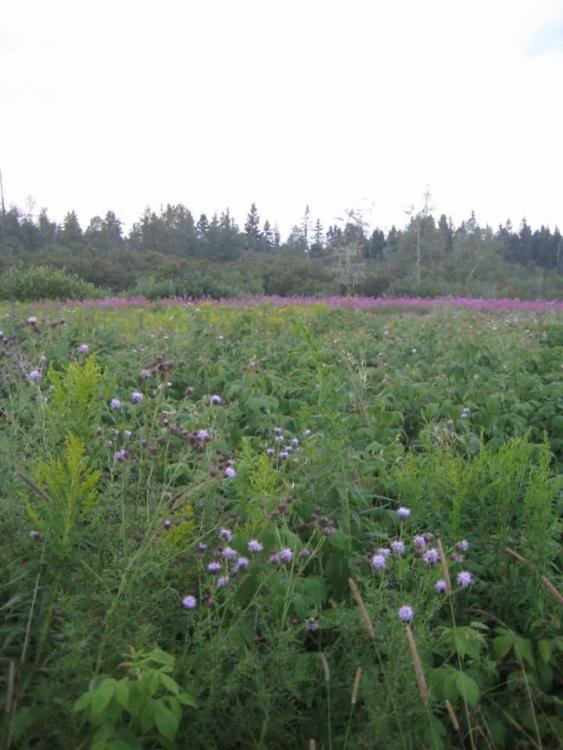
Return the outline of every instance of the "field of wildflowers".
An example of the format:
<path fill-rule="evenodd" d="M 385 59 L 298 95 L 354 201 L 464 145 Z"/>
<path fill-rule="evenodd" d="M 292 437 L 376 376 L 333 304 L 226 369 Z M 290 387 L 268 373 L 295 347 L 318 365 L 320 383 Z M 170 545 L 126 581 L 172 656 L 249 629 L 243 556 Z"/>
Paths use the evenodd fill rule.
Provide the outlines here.
<path fill-rule="evenodd" d="M 284 299 L 225 302 L 114 300 L 2 309 L 0 340 L 0 530 L 0 740 L 5 748 L 92 748 L 344 749 L 560 748 L 563 734 L 562 670 L 561 471 L 563 460 L 563 304 L 488 300 Z"/>

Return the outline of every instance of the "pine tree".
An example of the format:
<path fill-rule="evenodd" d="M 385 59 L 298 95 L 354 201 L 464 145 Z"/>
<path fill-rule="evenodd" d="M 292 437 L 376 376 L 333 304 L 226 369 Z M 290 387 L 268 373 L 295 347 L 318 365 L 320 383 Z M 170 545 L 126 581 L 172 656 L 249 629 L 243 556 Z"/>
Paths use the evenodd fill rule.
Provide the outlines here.
<path fill-rule="evenodd" d="M 261 248 L 260 218 L 255 203 L 252 203 L 244 227 L 246 238 L 247 249 L 255 251 L 262 249 Z"/>
<path fill-rule="evenodd" d="M 310 255 L 313 257 L 318 257 L 323 254 L 324 246 L 324 236 L 322 226 L 320 220 L 321 219 L 317 219 L 314 229 L 313 238 L 313 242 L 310 248 Z"/>

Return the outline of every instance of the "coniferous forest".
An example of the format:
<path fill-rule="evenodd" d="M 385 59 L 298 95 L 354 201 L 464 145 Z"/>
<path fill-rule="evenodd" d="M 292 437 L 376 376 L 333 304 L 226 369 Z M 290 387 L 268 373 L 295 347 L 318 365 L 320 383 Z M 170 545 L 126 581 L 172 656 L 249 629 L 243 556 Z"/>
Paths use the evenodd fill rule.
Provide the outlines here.
<path fill-rule="evenodd" d="M 185 205 L 167 205 L 156 211 L 147 208 L 128 233 L 114 211 L 93 218 L 82 227 L 75 211 L 68 212 L 60 224 L 51 220 L 45 208 L 38 213 L 11 207 L 3 216 L 0 240 L 2 247 L 0 297 L 27 300 L 44 298 L 93 297 L 109 294 L 142 294 L 151 299 L 175 295 L 219 298 L 255 294 L 297 295 L 302 294 L 408 295 L 425 296 L 459 295 L 557 299 L 563 293 L 563 242 L 559 228 L 531 227 L 524 218 L 517 227 L 509 221 L 496 228 L 481 225 L 473 214 L 457 226 L 445 215 L 433 216 L 426 199 L 420 211 L 411 213 L 405 226 L 385 229 L 369 227 L 360 211 L 350 210 L 340 224 L 324 226 L 307 209 L 287 237 L 282 237 L 276 225 L 260 215 L 254 203 L 241 227 L 227 209 L 221 214 L 194 216 Z"/>

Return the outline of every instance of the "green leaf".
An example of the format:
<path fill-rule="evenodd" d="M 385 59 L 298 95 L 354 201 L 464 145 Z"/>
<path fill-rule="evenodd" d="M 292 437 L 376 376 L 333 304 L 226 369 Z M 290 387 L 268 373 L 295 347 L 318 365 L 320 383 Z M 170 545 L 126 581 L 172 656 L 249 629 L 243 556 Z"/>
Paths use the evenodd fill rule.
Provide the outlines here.
<path fill-rule="evenodd" d="M 531 644 L 530 640 L 521 637 L 517 637 L 515 643 L 515 649 L 519 657 L 528 663 L 529 666 L 534 666 L 534 660 L 532 652 Z"/>
<path fill-rule="evenodd" d="M 115 696 L 118 703 L 126 710 L 128 706 L 129 696 L 129 684 L 127 678 L 124 678 L 116 683 L 115 690 Z"/>
<path fill-rule="evenodd" d="M 514 638 L 513 633 L 509 635 L 504 635 L 496 637 L 493 642 L 493 650 L 495 655 L 497 659 L 503 659 L 508 653 L 514 644 Z"/>
<path fill-rule="evenodd" d="M 161 673 L 160 678 L 161 685 L 171 692 L 177 694 L 179 690 L 179 687 L 175 680 L 168 675 Z"/>
<path fill-rule="evenodd" d="M 115 680 L 107 680 L 98 686 L 95 690 L 91 700 L 91 713 L 93 717 L 101 713 L 109 704 L 114 694 L 115 688 Z"/>
<path fill-rule="evenodd" d="M 80 696 L 75 702 L 73 708 L 73 712 L 79 712 L 85 710 L 89 706 L 92 699 L 92 693 L 93 692 L 89 691 Z"/>
<path fill-rule="evenodd" d="M 156 725 L 160 733 L 165 737 L 172 739 L 176 734 L 179 728 L 179 724 L 173 712 L 160 700 L 157 704 L 155 712 L 155 717 Z"/>
<path fill-rule="evenodd" d="M 553 641 L 549 639 L 541 639 L 538 644 L 538 650 L 541 660 L 546 663 L 550 661 L 553 651 Z"/>
<path fill-rule="evenodd" d="M 479 701 L 480 693 L 479 687 L 475 681 L 464 672 L 457 672 L 455 680 L 456 687 L 461 698 L 467 702 L 471 707 L 475 707 Z"/>
<path fill-rule="evenodd" d="M 199 707 L 196 699 L 190 694 L 186 692 L 180 692 L 177 697 L 180 703 L 187 705 L 194 708 L 198 708 Z"/>

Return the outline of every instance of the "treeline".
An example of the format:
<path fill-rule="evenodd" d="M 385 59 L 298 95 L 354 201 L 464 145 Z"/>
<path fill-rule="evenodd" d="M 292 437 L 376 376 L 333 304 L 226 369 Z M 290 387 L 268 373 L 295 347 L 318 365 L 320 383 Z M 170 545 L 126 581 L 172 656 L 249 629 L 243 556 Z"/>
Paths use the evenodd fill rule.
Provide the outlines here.
<path fill-rule="evenodd" d="M 387 230 L 368 228 L 359 212 L 350 211 L 342 224 L 325 227 L 311 218 L 309 209 L 283 242 L 277 227 L 261 219 L 254 203 L 241 228 L 227 210 L 220 215 L 201 215 L 197 220 L 183 204 L 165 206 L 158 212 L 147 209 L 127 234 L 115 212 L 93 218 L 83 229 L 74 210 L 68 213 L 60 225 L 50 219 L 45 209 L 37 215 L 13 207 L 2 216 L 0 234 L 2 279 L 0 295 L 20 297 L 31 294 L 64 297 L 67 276 L 85 296 L 95 288 L 109 292 L 143 293 L 151 298 L 173 294 L 220 297 L 247 294 L 414 294 L 418 295 L 467 294 L 484 296 L 561 297 L 563 292 L 563 240 L 558 228 L 532 229 L 524 219 L 517 229 L 509 222 L 495 229 L 480 226 L 474 215 L 456 227 L 444 214 L 436 219 L 426 207 L 412 214 L 406 226 Z M 50 289 L 50 272 L 56 281 Z"/>

